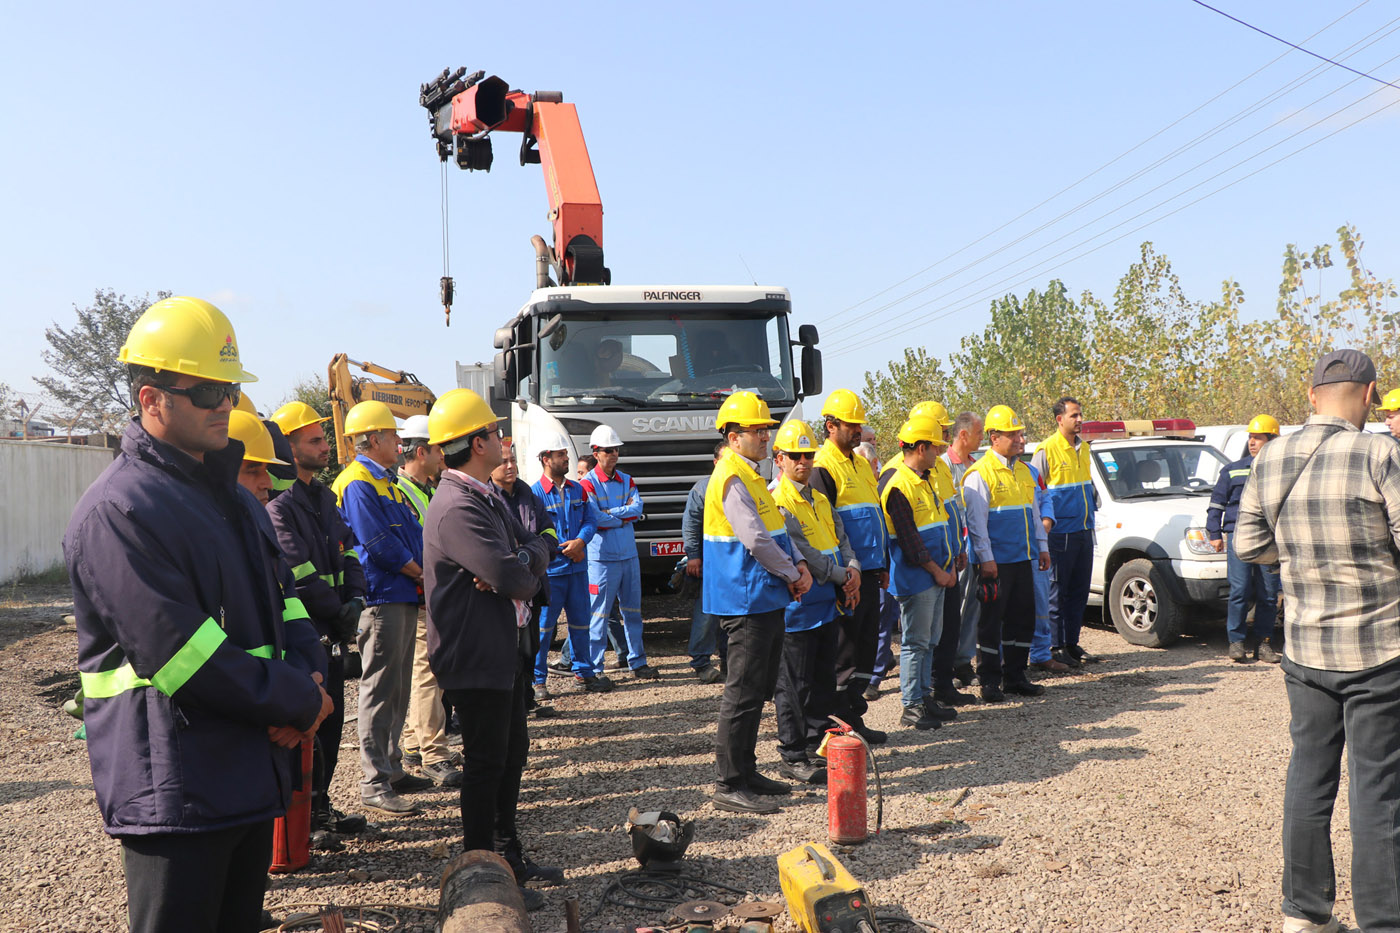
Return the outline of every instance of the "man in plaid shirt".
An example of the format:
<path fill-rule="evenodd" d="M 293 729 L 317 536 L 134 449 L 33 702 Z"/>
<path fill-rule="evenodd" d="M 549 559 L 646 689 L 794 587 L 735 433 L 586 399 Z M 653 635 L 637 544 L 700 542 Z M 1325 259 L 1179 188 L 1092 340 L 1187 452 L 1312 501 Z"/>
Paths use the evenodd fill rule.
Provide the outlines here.
<path fill-rule="evenodd" d="M 1262 448 L 1241 499 L 1233 543 L 1240 558 L 1251 563 L 1280 563 L 1286 610 L 1285 680 L 1290 706 L 1293 749 L 1287 775 L 1283 828 L 1285 933 L 1334 933 L 1340 927 L 1332 912 L 1336 889 L 1329 831 L 1344 744 L 1349 754 L 1353 905 L 1358 925 L 1368 933 L 1400 930 L 1400 448 L 1390 438 L 1361 431 L 1371 406 L 1379 403 L 1372 360 L 1357 350 L 1326 353 L 1316 366 L 1309 398 L 1316 413 L 1300 431 Z"/>

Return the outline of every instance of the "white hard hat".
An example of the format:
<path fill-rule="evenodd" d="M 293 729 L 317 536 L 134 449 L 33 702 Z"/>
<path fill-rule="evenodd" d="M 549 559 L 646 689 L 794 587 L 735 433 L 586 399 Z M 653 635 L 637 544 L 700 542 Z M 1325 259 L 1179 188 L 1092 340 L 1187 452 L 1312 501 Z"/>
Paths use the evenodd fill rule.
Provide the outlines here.
<path fill-rule="evenodd" d="M 414 415 L 405 420 L 403 426 L 397 432 L 402 440 L 420 439 L 426 442 L 429 438 L 429 415 Z"/>
<path fill-rule="evenodd" d="M 600 425 L 592 431 L 589 440 L 590 447 L 621 447 L 623 443 L 620 437 L 611 425 Z"/>
<path fill-rule="evenodd" d="M 541 435 L 534 446 L 534 453 L 536 457 L 543 453 L 562 450 L 569 450 L 569 440 L 563 433 L 555 432 L 549 432 Z"/>

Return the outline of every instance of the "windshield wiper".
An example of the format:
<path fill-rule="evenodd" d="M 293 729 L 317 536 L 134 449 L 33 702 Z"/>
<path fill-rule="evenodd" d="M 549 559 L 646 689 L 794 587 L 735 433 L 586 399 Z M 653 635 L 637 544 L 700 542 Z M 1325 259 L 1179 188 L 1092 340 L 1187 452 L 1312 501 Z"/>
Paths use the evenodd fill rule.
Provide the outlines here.
<path fill-rule="evenodd" d="M 635 396 L 612 393 L 604 393 L 590 392 L 585 394 L 574 396 L 577 400 L 586 402 L 591 399 L 607 399 L 632 404 L 638 404 L 643 403 L 647 400 L 639 396 Z"/>
<path fill-rule="evenodd" d="M 1124 500 L 1149 497 L 1159 496 L 1182 495 L 1181 491 L 1173 487 L 1158 489 L 1146 489 L 1125 493 L 1116 497 L 1119 501 Z"/>

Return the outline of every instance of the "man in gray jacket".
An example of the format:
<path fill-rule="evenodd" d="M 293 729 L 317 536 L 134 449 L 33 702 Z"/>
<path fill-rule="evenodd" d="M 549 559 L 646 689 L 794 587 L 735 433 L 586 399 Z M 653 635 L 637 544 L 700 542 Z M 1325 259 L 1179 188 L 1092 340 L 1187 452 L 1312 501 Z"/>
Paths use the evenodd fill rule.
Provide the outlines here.
<path fill-rule="evenodd" d="M 460 715 L 463 732 L 463 777 L 460 797 L 464 850 L 497 851 L 512 867 L 530 910 L 543 906 L 544 898 L 523 886 L 528 882 L 562 883 L 561 870 L 537 865 L 525 855 L 516 829 L 516 812 L 528 745 L 526 710 L 534 663 L 529 630 L 530 602 L 542 585 L 555 545 L 550 535 L 529 533 L 489 482 L 492 470 L 504 460 L 498 420 L 484 401 L 470 390 L 458 388 L 439 398 L 430 415 L 430 443 L 442 445 L 445 466 L 424 527 L 424 568 L 428 615 L 428 650 L 431 669 Z"/>

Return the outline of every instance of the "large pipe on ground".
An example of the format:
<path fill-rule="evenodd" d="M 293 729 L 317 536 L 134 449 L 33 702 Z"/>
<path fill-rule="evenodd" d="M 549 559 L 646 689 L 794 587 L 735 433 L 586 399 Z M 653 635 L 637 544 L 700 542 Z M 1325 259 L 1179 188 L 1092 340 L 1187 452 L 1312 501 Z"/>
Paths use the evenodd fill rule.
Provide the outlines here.
<path fill-rule="evenodd" d="M 460 855 L 447 865 L 441 880 L 437 925 L 438 933 L 531 933 L 532 929 L 514 873 L 506 861 L 494 853 L 482 850 L 473 850 Z"/>

